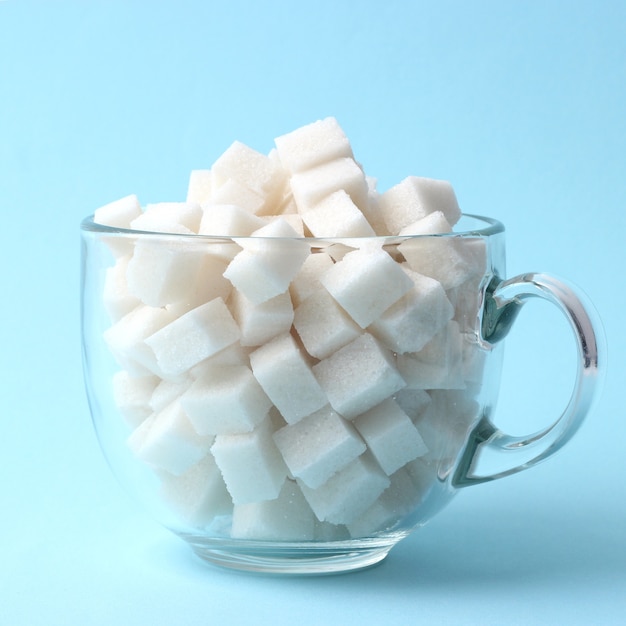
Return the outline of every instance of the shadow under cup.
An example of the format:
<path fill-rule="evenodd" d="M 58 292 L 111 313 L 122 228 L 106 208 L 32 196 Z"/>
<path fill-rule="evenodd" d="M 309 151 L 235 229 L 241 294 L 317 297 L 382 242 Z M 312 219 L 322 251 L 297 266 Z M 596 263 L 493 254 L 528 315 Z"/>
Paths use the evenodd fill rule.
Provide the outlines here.
<path fill-rule="evenodd" d="M 598 382 L 598 323 L 589 304 L 566 283 L 539 273 L 505 279 L 504 227 L 493 219 L 464 215 L 453 234 L 342 239 L 223 237 L 140 232 L 101 226 L 88 217 L 82 223 L 82 329 L 85 382 L 94 426 L 102 449 L 117 478 L 154 517 L 184 540 L 206 561 L 245 570 L 280 573 L 331 573 L 362 568 L 381 561 L 395 544 L 446 505 L 460 487 L 520 471 L 555 452 L 574 433 L 591 404 Z M 515 439 L 496 429 L 491 420 L 499 388 L 502 340 L 523 303 L 532 296 L 547 299 L 561 309 L 573 328 L 578 347 L 579 369 L 572 399 L 561 417 L 543 432 Z M 485 453 L 504 457 L 506 467 L 488 475 L 476 474 L 477 459 Z"/>

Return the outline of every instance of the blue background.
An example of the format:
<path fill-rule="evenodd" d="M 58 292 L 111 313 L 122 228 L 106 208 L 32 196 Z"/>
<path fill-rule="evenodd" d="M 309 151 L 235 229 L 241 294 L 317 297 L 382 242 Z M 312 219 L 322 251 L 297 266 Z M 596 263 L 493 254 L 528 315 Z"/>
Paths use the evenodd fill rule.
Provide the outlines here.
<path fill-rule="evenodd" d="M 508 624 L 618 624 L 626 620 L 626 526 L 624 378 L 626 151 L 626 3 L 619 1 L 404 1 L 230 2 L 94 0 L 88 2 L 0 0 L 0 209 L 2 213 L 0 363 L 2 403 L 0 441 L 0 623 L 9 625 L 285 623 Z M 333 114 L 349 136 L 358 159 L 383 190 L 410 174 L 449 179 L 464 211 L 494 216 L 506 223 L 509 274 L 548 270 L 581 286 L 599 309 L 608 337 L 610 361 L 604 394 L 576 437 L 555 458 L 522 474 L 463 491 L 442 514 L 393 550 L 381 567 L 340 577 L 289 579 L 248 576 L 204 566 L 133 504 L 111 476 L 92 431 L 82 384 L 79 336 L 79 220 L 100 205 L 134 192 L 143 203 L 184 199 L 189 171 L 209 166 L 236 139 L 267 153 L 275 136 Z M 551 308 L 532 303 L 525 308 L 508 340 L 498 424 L 520 435 L 553 421 L 568 397 L 573 375 L 573 343 L 567 326 Z"/>

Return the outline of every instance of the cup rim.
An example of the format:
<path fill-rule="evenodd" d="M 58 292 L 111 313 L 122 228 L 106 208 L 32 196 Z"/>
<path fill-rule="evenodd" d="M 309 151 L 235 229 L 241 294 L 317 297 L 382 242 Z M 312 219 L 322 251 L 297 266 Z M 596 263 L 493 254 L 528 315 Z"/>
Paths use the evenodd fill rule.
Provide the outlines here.
<path fill-rule="evenodd" d="M 253 239 L 299 240 L 312 243 L 319 242 L 349 242 L 377 240 L 382 240 L 388 243 L 410 239 L 414 239 L 434 237 L 439 238 L 472 238 L 493 236 L 505 231 L 504 224 L 495 218 L 474 214 L 462 213 L 459 223 L 471 220 L 477 223 L 474 228 L 466 227 L 447 233 L 392 235 L 380 235 L 351 237 L 347 236 L 337 237 L 257 237 L 253 235 L 212 235 L 192 233 L 182 233 L 151 231 L 104 225 L 94 221 L 94 213 L 86 217 L 80 223 L 80 231 L 125 237 L 149 237 L 157 239 L 176 239 L 200 241 L 227 241 Z"/>

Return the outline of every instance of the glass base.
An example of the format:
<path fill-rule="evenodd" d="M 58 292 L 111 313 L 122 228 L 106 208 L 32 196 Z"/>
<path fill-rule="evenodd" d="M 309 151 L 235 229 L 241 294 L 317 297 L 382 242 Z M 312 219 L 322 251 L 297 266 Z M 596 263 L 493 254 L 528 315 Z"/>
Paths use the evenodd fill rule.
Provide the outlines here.
<path fill-rule="evenodd" d="M 281 575 L 321 575 L 345 573 L 371 567 L 379 563 L 386 557 L 390 550 L 404 535 L 378 539 L 356 540 L 340 542 L 319 542 L 312 543 L 247 541 L 183 536 L 196 555 L 205 562 L 222 567 L 248 572 Z"/>

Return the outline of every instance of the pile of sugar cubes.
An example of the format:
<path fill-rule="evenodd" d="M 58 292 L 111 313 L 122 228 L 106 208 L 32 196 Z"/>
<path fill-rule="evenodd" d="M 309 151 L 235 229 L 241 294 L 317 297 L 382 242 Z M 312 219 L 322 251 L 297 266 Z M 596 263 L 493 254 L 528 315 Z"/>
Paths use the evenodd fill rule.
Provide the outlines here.
<path fill-rule="evenodd" d="M 141 205 L 135 195 L 127 196 L 96 210 L 94 222 L 113 227 L 169 235 L 108 238 L 114 260 L 106 274 L 102 299 L 112 323 L 103 335 L 120 368 L 111 380 L 115 402 L 131 430 L 127 443 L 133 454 L 158 474 L 162 498 L 186 526 L 231 538 L 280 541 L 327 541 L 364 536 L 390 529 L 425 499 L 443 464 L 455 457 L 477 412 L 476 390 L 481 381 L 482 354 L 476 332 L 478 285 L 486 269 L 485 249 L 480 240 L 455 237 L 406 238 L 402 236 L 451 233 L 461 214 L 454 191 L 447 181 L 411 176 L 382 193 L 355 159 L 349 139 L 331 116 L 275 138 L 275 148 L 266 155 L 236 141 L 208 169 L 191 171 L 186 201 Z"/>

